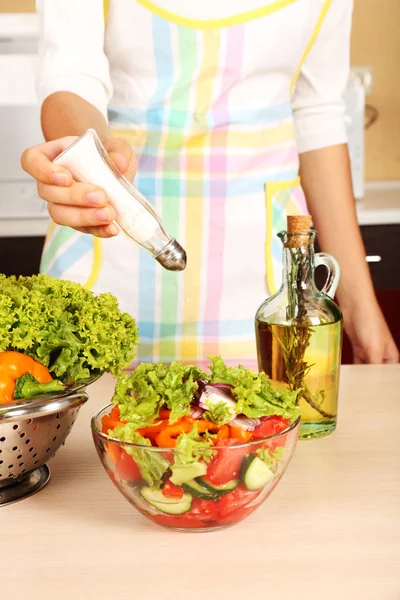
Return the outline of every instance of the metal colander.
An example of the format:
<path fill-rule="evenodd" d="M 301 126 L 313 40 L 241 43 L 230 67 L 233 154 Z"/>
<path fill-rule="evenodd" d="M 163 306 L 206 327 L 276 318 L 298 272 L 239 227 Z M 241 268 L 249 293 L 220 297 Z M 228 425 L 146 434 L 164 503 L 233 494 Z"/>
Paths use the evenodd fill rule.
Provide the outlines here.
<path fill-rule="evenodd" d="M 23 498 L 37 491 L 46 484 L 50 476 L 49 468 L 44 464 L 54 456 L 58 449 L 63 445 L 74 423 L 80 408 L 87 400 L 88 396 L 83 390 L 63 395 L 42 396 L 29 401 L 25 400 L 11 405 L 0 407 L 0 506 Z"/>

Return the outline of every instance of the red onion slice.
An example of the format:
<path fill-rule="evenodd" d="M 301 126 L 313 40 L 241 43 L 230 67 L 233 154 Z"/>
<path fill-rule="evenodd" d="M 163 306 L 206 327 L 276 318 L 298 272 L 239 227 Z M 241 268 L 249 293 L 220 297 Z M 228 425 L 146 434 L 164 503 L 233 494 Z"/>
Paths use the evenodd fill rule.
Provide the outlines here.
<path fill-rule="evenodd" d="M 234 399 L 233 391 L 233 386 L 228 384 L 220 383 L 210 383 L 204 380 L 197 380 L 198 388 L 195 393 L 193 399 L 193 404 L 199 404 L 200 399 L 204 392 L 208 393 L 220 393 L 224 394 L 228 398 Z"/>
<path fill-rule="evenodd" d="M 253 431 L 259 426 L 261 422 L 260 419 L 254 418 L 250 418 L 243 416 L 239 416 L 229 422 L 231 426 L 237 427 L 246 431 Z"/>
<path fill-rule="evenodd" d="M 190 417 L 197 419 L 201 417 L 204 411 L 201 407 L 196 407 L 192 406 L 190 412 Z"/>
<path fill-rule="evenodd" d="M 211 385 L 205 385 L 203 389 L 202 393 L 199 399 L 199 406 L 207 410 L 208 408 L 207 403 L 213 403 L 222 402 L 227 405 L 227 407 L 232 409 L 232 415 L 235 414 L 236 402 L 232 398 L 230 394 L 219 388 L 217 388 Z"/>

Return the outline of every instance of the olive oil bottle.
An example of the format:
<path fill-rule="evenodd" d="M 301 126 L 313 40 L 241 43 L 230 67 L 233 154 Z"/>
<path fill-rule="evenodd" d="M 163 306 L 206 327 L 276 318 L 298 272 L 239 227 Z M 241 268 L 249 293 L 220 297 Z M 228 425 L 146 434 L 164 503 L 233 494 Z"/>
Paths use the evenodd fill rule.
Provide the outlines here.
<path fill-rule="evenodd" d="M 288 228 L 278 235 L 283 243 L 283 282 L 280 290 L 261 305 L 256 314 L 255 325 L 259 369 L 265 372 L 278 386 L 298 391 L 298 400 L 301 411 L 300 439 L 306 439 L 329 435 L 336 428 L 342 335 L 342 313 L 332 299 L 339 281 L 339 265 L 333 257 L 324 253 L 314 254 L 315 231 L 310 229 L 311 217 L 300 217 L 288 217 Z M 317 265 L 324 265 L 328 271 L 327 283 L 320 292 L 314 283 L 314 270 Z"/>

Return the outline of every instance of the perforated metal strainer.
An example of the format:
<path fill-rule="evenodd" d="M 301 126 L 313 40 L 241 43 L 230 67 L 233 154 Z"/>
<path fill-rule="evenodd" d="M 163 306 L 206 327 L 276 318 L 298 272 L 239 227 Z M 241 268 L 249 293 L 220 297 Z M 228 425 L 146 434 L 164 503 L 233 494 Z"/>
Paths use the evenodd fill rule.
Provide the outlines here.
<path fill-rule="evenodd" d="M 83 390 L 73 393 L 61 395 L 43 396 L 9 405 L 0 408 L 0 506 L 20 500 L 40 490 L 48 481 L 50 477 L 50 471 L 45 463 L 52 458 L 66 439 L 74 423 L 80 408 L 88 399 L 87 394 Z"/>

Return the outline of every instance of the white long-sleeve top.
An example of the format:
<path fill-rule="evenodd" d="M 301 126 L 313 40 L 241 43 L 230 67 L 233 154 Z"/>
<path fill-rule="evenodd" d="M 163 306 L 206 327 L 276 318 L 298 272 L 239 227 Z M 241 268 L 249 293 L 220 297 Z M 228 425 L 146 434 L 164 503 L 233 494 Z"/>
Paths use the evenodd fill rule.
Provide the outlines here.
<path fill-rule="evenodd" d="M 113 134 L 129 140 L 139 160 L 135 185 L 155 206 L 169 231 L 187 251 L 188 263 L 184 273 L 162 274 L 152 259 L 123 236 L 104 241 L 101 254 L 84 233 L 54 230 L 46 245 L 43 264 L 48 274 L 91 284 L 94 290 L 114 292 L 123 308 L 136 317 L 140 332 L 139 360 L 169 362 L 177 357 L 195 365 L 211 354 L 224 356 L 228 363 L 256 367 L 257 358 L 254 337 L 254 316 L 257 304 L 280 287 L 282 247 L 277 233 L 286 227 L 286 216 L 308 211 L 299 176 L 299 152 L 346 142 L 342 93 L 348 80 L 351 0 L 114 0 L 110 0 L 105 29 L 102 0 L 40 0 L 43 28 L 41 49 L 42 61 L 38 83 L 40 98 L 64 89 L 84 97 L 108 117 Z"/>
<path fill-rule="evenodd" d="M 38 0 L 37 5 L 41 20 L 40 66 L 37 87 L 40 101 L 57 91 L 70 91 L 80 96 L 95 106 L 106 117 L 108 107 L 146 111 L 151 100 L 158 107 L 171 104 L 169 93 L 172 87 L 168 81 L 165 96 L 156 93 L 162 84 L 163 56 L 155 56 L 154 43 L 157 28 L 175 27 L 181 32 L 171 41 L 173 60 L 182 52 L 188 52 L 186 59 L 189 64 L 191 50 L 199 55 L 199 61 L 204 60 L 204 41 L 199 38 L 194 49 L 193 44 L 183 47 L 185 34 L 195 29 L 200 37 L 219 31 L 221 36 L 231 27 L 240 27 L 240 20 L 245 21 L 246 40 L 243 51 L 241 77 L 231 88 L 229 100 L 231 107 L 250 111 L 260 105 L 273 106 L 291 99 L 298 151 L 302 152 L 345 142 L 344 106 L 342 98 L 349 74 L 349 47 L 352 7 L 352 0 L 283 0 L 277 3 L 265 0 L 218 0 L 159 0 L 154 2 L 127 0 L 110 0 L 105 28 L 103 0 Z M 210 102 L 218 101 L 218 82 L 212 91 Z M 193 60 L 193 81 L 200 65 Z M 222 37 L 217 53 L 222 54 L 224 41 Z M 217 55 L 215 61 L 217 72 L 219 68 Z M 167 58 L 163 66 L 168 71 Z"/>

